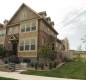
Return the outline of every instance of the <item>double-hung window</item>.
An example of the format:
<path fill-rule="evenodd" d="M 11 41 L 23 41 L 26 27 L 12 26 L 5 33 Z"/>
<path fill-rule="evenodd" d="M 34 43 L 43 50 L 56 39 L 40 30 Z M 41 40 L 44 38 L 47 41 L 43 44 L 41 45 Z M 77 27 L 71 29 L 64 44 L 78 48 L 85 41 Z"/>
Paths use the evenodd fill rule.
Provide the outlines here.
<path fill-rule="evenodd" d="M 55 47 L 55 45 L 56 44 L 52 43 L 52 51 L 54 51 Z"/>
<path fill-rule="evenodd" d="M 21 27 L 21 32 L 25 32 L 25 24 L 22 24 Z"/>
<path fill-rule="evenodd" d="M 32 32 L 34 30 L 36 30 L 36 21 L 32 22 L 31 27 Z"/>
<path fill-rule="evenodd" d="M 29 40 L 25 40 L 25 50 L 29 50 L 30 46 L 30 44 Z"/>
<path fill-rule="evenodd" d="M 23 20 L 27 18 L 27 13 L 28 12 L 25 11 L 21 12 L 20 16 L 20 20 Z"/>
<path fill-rule="evenodd" d="M 31 50 L 35 50 L 36 45 L 35 44 L 36 40 L 35 42 L 35 39 L 31 39 Z"/>
<path fill-rule="evenodd" d="M 7 31 L 3 30 L 2 33 L 2 37 L 6 36 L 5 35 L 5 32 Z"/>
<path fill-rule="evenodd" d="M 26 26 L 26 32 L 29 31 L 30 31 L 30 23 L 27 23 Z"/>
<path fill-rule="evenodd" d="M 24 51 L 24 40 L 23 40 L 21 41 L 20 42 L 20 51 Z"/>

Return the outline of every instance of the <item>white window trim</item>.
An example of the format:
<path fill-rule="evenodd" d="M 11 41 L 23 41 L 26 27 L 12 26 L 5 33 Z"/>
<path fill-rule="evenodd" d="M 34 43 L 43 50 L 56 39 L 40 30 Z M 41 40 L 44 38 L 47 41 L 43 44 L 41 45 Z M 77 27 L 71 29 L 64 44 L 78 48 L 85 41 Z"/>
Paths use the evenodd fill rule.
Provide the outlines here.
<path fill-rule="evenodd" d="M 22 11 L 20 14 L 20 20 L 24 20 L 27 19 L 27 11 Z"/>
<path fill-rule="evenodd" d="M 4 38 L 6 34 L 6 30 L 0 30 L 1 34 L 0 33 L 1 37 L 0 38 Z M 2 36 L 2 35 L 4 31 L 4 36 Z"/>
<path fill-rule="evenodd" d="M 29 51 L 27 52 L 37 51 L 37 37 L 31 37 L 33 38 L 28 38 L 20 39 L 19 42 L 18 52 L 25 52 Z M 29 46 L 30 44 L 29 50 L 25 50 L 25 40 L 29 40 L 30 42 L 30 43 Z M 35 50 L 31 50 L 31 39 L 35 39 Z M 22 51 L 20 51 L 20 41 L 24 41 L 24 50 Z"/>
<path fill-rule="evenodd" d="M 33 32 L 38 30 L 38 21 L 31 21 L 29 22 L 27 22 L 23 24 L 24 23 L 20 24 L 20 31 L 18 32 L 23 33 Z M 31 30 L 32 24 L 32 22 L 36 22 L 36 30 Z M 26 31 L 26 25 L 29 23 L 30 25 L 30 31 Z M 25 32 L 21 32 L 22 26 L 23 25 L 25 25 Z"/>

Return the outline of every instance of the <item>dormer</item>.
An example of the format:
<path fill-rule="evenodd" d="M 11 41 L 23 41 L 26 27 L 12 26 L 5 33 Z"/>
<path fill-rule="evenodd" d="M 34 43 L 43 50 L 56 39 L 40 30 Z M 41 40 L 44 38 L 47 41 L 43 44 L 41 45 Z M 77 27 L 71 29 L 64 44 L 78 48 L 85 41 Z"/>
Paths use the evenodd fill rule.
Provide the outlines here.
<path fill-rule="evenodd" d="M 44 18 L 46 19 L 49 24 L 51 20 L 51 18 L 50 17 L 48 17 Z"/>
<path fill-rule="evenodd" d="M 50 25 L 53 27 L 54 26 L 54 22 L 52 21 L 51 20 Z"/>
<path fill-rule="evenodd" d="M 42 17 L 43 17 L 43 18 L 47 16 L 46 11 L 41 12 L 37 13 Z"/>

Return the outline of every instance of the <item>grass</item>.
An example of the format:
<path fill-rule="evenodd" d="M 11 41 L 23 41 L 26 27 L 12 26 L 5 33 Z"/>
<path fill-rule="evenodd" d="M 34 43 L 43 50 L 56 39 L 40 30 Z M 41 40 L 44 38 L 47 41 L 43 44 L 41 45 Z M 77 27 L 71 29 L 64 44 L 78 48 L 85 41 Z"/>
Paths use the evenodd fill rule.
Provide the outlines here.
<path fill-rule="evenodd" d="M 15 79 L 8 78 L 2 77 L 0 77 L 0 80 L 17 80 Z"/>
<path fill-rule="evenodd" d="M 86 80 L 86 62 L 77 61 L 75 62 L 68 62 L 58 69 L 50 71 L 43 71 L 31 70 L 23 71 L 22 74 L 35 75 L 42 76 L 55 77 L 68 78 L 78 79 L 82 79 Z"/>

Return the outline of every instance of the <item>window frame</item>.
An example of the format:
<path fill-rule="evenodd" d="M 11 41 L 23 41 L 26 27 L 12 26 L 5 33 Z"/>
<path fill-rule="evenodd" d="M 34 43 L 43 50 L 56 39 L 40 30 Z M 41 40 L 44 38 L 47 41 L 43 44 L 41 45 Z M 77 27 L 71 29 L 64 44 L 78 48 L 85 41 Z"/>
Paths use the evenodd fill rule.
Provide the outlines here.
<path fill-rule="evenodd" d="M 20 14 L 20 20 L 24 20 L 27 19 L 27 11 L 22 11 Z"/>
<path fill-rule="evenodd" d="M 24 45 L 24 40 L 21 40 L 19 43 L 19 51 L 24 51 L 25 50 Z M 23 50 L 20 50 L 21 44 L 22 41 L 23 43 Z"/>
<path fill-rule="evenodd" d="M 30 38 L 21 39 L 19 42 L 19 51 L 22 52 L 23 51 L 24 52 L 29 51 L 33 51 L 37 50 L 37 37 L 33 37 L 35 38 Z M 35 41 L 34 45 L 35 43 L 35 49 L 31 49 L 31 43 L 32 39 L 36 40 Z M 20 44 L 22 40 L 24 43 L 24 50 L 21 51 L 20 48 Z M 25 48 L 26 45 L 25 44 L 28 39 L 29 43 L 29 49 L 27 51 Z"/>

